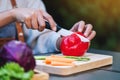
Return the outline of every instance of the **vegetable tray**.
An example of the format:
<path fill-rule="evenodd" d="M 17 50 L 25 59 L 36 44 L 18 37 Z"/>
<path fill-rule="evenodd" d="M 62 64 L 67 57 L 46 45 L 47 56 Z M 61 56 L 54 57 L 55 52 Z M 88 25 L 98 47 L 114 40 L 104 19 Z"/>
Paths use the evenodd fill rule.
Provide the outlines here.
<path fill-rule="evenodd" d="M 64 75 L 69 75 L 80 72 L 92 69 L 97 68 L 108 65 L 111 65 L 113 61 L 113 57 L 109 55 L 97 54 L 91 53 L 87 53 L 83 56 L 88 58 L 91 60 L 87 61 L 74 61 L 75 65 L 76 66 L 54 66 L 46 64 L 45 64 L 43 60 L 36 60 L 36 68 L 34 69 L 41 71 L 47 72 L 48 73 L 57 75 L 61 75 L 66 76 Z"/>

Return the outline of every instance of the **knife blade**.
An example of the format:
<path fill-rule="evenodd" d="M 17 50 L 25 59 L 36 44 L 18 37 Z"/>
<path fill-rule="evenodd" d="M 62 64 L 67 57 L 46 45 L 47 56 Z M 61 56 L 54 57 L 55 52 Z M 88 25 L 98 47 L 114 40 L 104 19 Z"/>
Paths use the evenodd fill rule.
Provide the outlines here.
<path fill-rule="evenodd" d="M 56 25 L 56 32 L 61 35 L 63 36 L 67 36 L 72 34 L 73 32 L 63 28 L 58 25 Z M 46 24 L 46 28 L 51 30 L 50 24 L 46 21 L 45 24 Z"/>
<path fill-rule="evenodd" d="M 56 25 L 56 32 L 61 35 L 63 36 L 67 36 L 73 34 L 74 32 L 68 30 L 63 28 L 58 25 Z M 86 38 L 76 33 L 76 34 L 81 40 L 81 41 L 85 42 L 89 42 L 90 41 Z M 46 28 L 51 30 L 50 24 L 46 21 L 45 20 Z"/>

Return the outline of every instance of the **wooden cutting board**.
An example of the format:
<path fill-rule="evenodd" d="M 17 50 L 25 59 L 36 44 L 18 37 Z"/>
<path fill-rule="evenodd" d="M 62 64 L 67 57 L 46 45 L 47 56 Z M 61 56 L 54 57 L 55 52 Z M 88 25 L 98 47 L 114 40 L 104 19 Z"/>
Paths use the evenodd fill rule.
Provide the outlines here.
<path fill-rule="evenodd" d="M 90 53 L 86 53 L 85 56 L 86 57 L 90 58 L 90 60 L 85 62 L 81 61 L 77 61 L 73 62 L 75 63 L 75 66 L 53 66 L 45 64 L 42 60 L 36 60 L 36 69 L 42 71 L 53 74 L 60 75 L 68 75 L 84 71 L 92 69 L 97 68 L 108 65 L 112 64 L 113 60 L 113 57 L 108 55 L 96 54 Z"/>
<path fill-rule="evenodd" d="M 35 73 L 33 76 L 31 80 L 49 80 L 49 74 L 42 71 L 40 71 L 35 69 L 34 71 Z"/>

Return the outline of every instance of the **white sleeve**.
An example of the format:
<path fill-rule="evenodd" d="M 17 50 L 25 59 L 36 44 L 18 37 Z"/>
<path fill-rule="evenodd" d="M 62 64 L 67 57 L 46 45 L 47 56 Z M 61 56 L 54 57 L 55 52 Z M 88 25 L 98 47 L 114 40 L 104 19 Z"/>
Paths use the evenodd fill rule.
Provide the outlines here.
<path fill-rule="evenodd" d="M 33 52 L 34 54 L 39 53 L 43 53 L 54 52 L 59 51 L 56 46 L 56 42 L 58 38 L 59 36 L 60 38 L 60 35 L 53 31 L 46 29 L 44 31 L 40 32 L 37 30 L 28 29 L 25 27 L 24 26 L 24 31 L 26 38 L 26 42 L 33 50 Z M 40 8 L 44 10 L 45 10 L 45 8 L 43 2 L 40 0 L 28 0 L 29 2 L 28 6 L 27 7 L 36 9 Z"/>
<path fill-rule="evenodd" d="M 16 0 L 17 4 L 17 7 L 22 8 L 26 8 L 39 9 L 46 10 L 45 6 L 42 0 Z"/>
<path fill-rule="evenodd" d="M 59 51 L 56 47 L 56 42 L 59 36 L 60 37 L 60 35 L 59 35 L 55 32 L 50 30 L 45 29 L 43 32 L 39 32 L 38 30 L 38 32 L 36 31 L 34 32 L 33 30 L 32 33 L 31 37 L 28 38 L 30 39 L 26 42 L 29 44 L 33 47 L 33 52 L 36 53 L 43 53 L 54 52 Z M 40 35 L 36 36 L 36 32 Z"/>
<path fill-rule="evenodd" d="M 39 53 L 46 53 L 55 52 L 59 51 L 57 48 L 56 44 L 57 40 L 60 36 L 59 34 L 51 30 L 45 29 L 44 31 L 40 32 L 37 30 L 33 30 L 31 29 L 27 30 L 29 29 L 25 30 L 28 31 L 28 35 L 25 37 L 26 41 L 26 42 L 33 50 L 33 52 L 34 54 Z"/>
<path fill-rule="evenodd" d="M 46 10 L 46 8 L 42 0 L 27 0 L 28 2 L 27 8 L 28 6 L 28 8 L 39 9 Z"/>

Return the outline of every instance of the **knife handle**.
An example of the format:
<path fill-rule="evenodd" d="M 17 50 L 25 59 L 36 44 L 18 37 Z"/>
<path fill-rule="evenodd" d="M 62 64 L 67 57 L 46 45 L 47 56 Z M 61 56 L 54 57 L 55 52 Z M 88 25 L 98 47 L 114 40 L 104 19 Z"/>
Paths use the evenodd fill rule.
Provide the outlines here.
<path fill-rule="evenodd" d="M 52 30 L 49 23 L 46 21 L 45 20 L 46 28 Z M 56 27 L 56 32 L 58 32 L 62 27 L 61 28 L 58 24 Z"/>

